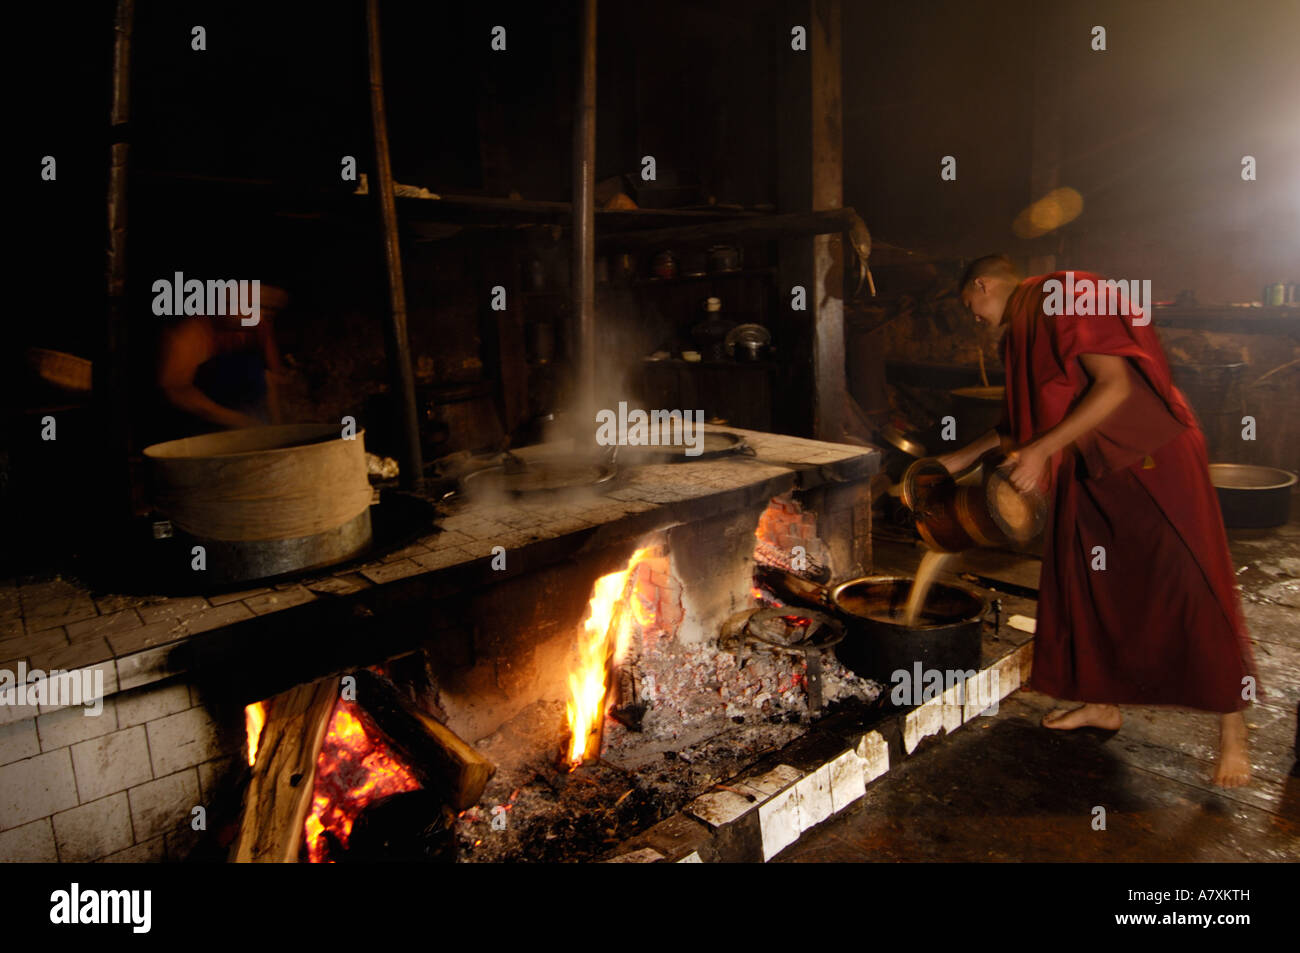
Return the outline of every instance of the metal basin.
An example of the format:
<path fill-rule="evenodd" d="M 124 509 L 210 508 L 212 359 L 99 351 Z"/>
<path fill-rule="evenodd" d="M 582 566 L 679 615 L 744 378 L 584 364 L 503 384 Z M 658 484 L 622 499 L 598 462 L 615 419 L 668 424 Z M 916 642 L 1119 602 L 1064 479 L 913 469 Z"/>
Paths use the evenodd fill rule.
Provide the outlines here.
<path fill-rule="evenodd" d="M 1284 525 L 1289 521 L 1292 491 L 1297 482 L 1297 476 L 1289 471 L 1255 465 L 1216 463 L 1209 466 L 1212 481 L 1218 496 L 1225 526 L 1231 528 L 1266 528 Z"/>

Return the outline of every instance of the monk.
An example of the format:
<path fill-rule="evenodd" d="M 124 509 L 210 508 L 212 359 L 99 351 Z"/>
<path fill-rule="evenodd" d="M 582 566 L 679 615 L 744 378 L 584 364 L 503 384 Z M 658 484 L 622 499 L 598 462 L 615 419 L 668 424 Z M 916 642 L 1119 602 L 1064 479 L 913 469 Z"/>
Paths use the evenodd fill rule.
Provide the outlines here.
<path fill-rule="evenodd" d="M 278 386 L 283 376 L 283 366 L 274 333 L 276 316 L 288 305 L 288 292 L 276 285 L 261 283 L 259 320 L 254 326 L 245 326 L 232 298 L 223 314 L 200 314 L 171 320 L 161 332 L 156 381 L 166 407 L 158 426 L 168 432 L 160 440 L 223 429 L 250 427 L 282 421 Z"/>
<path fill-rule="evenodd" d="M 1001 349 L 1006 375 L 1006 414 L 1002 426 L 941 459 L 954 474 L 1000 446 L 1012 461 L 1011 482 L 1019 489 L 1042 488 L 1053 503 L 1045 534 L 1031 687 L 1053 697 L 1082 702 L 1080 707 L 1057 709 L 1043 718 L 1043 726 L 1063 731 L 1088 726 L 1116 731 L 1122 724 L 1121 704 L 1178 706 L 1220 714 L 1220 750 L 1212 781 L 1223 787 L 1243 786 L 1250 778 L 1247 729 L 1242 712 L 1256 691 L 1254 659 L 1244 627 L 1223 521 L 1209 474 L 1206 444 L 1190 406 L 1175 386 L 1149 315 L 1127 300 L 1097 308 L 1094 301 L 1064 313 L 1054 279 L 1080 296 L 1097 275 L 1063 272 L 1022 279 L 1006 256 L 988 256 L 974 261 L 963 278 L 960 299 L 976 320 L 1002 329 Z"/>

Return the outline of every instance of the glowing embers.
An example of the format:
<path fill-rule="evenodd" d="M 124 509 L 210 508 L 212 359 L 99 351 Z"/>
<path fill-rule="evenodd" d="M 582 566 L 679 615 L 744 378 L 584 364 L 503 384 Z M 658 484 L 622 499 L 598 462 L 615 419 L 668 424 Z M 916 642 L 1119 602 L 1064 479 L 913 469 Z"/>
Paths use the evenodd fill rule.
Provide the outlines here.
<path fill-rule="evenodd" d="M 610 690 L 616 665 L 626 658 L 632 624 L 649 625 L 654 623 L 654 602 L 647 594 L 638 592 L 639 564 L 654 555 L 655 549 L 645 546 L 634 553 L 625 569 L 600 577 L 594 585 L 588 614 L 579 637 L 579 664 L 569 675 L 569 698 L 566 709 L 569 738 L 564 758 L 571 769 L 600 757 L 605 717 L 611 705 Z"/>
<path fill-rule="evenodd" d="M 316 779 L 310 813 L 305 824 L 306 845 L 311 862 L 329 862 L 332 845 L 346 849 L 358 816 L 373 802 L 394 794 L 418 789 L 420 785 L 410 770 L 397 759 L 386 744 L 360 718 L 354 702 L 341 699 L 336 706 L 317 761 Z"/>

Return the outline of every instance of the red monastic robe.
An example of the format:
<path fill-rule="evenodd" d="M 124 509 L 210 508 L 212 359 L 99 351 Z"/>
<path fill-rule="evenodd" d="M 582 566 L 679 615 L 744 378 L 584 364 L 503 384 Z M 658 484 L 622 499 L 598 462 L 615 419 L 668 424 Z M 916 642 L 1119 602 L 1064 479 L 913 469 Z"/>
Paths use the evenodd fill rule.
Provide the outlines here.
<path fill-rule="evenodd" d="M 1170 370 L 1152 324 L 1134 324 L 1144 313 L 1130 306 L 1126 316 L 1045 315 L 1043 284 L 1052 277 L 1066 284 L 1065 271 L 1024 280 L 1009 301 L 1001 349 L 1006 373 L 1006 422 L 1016 443 L 1022 445 L 1062 421 L 1091 383 L 1078 358 L 1086 353 L 1126 357 L 1133 384 L 1129 398 L 1096 429 L 1053 457 L 1049 467 L 1053 510 L 1045 534 L 1031 688 L 1057 698 L 1097 703 L 1173 705 L 1217 712 L 1243 710 L 1243 679 L 1256 671 L 1244 625 L 1219 504 L 1210 479 L 1205 440 L 1188 403 L 1172 383 Z M 1099 276 L 1074 272 L 1075 295 Z M 1104 570 L 1101 565 L 1096 547 L 1104 548 Z"/>

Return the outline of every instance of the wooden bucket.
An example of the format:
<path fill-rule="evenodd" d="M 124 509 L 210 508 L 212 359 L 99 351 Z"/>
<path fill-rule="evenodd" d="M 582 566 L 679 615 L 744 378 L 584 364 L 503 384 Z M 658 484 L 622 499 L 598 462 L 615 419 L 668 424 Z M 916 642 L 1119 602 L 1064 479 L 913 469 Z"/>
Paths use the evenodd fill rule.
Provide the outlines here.
<path fill-rule="evenodd" d="M 1021 493 L 1009 483 L 1009 466 L 998 465 L 996 453 L 985 456 L 982 479 L 975 485 L 959 485 L 936 458 L 922 458 L 907 468 L 901 482 L 901 496 L 905 505 L 912 510 L 918 533 L 931 549 L 947 552 L 958 552 L 977 546 L 1002 546 L 1030 541 L 1042 531 L 1047 517 L 1047 499 L 1037 491 Z"/>
<path fill-rule="evenodd" d="M 342 439 L 337 424 L 296 424 L 239 429 L 164 442 L 145 448 L 155 482 L 154 502 L 178 529 L 200 539 L 231 541 L 292 540 L 334 531 L 367 513 L 371 501 L 362 431 L 353 439 Z"/>

